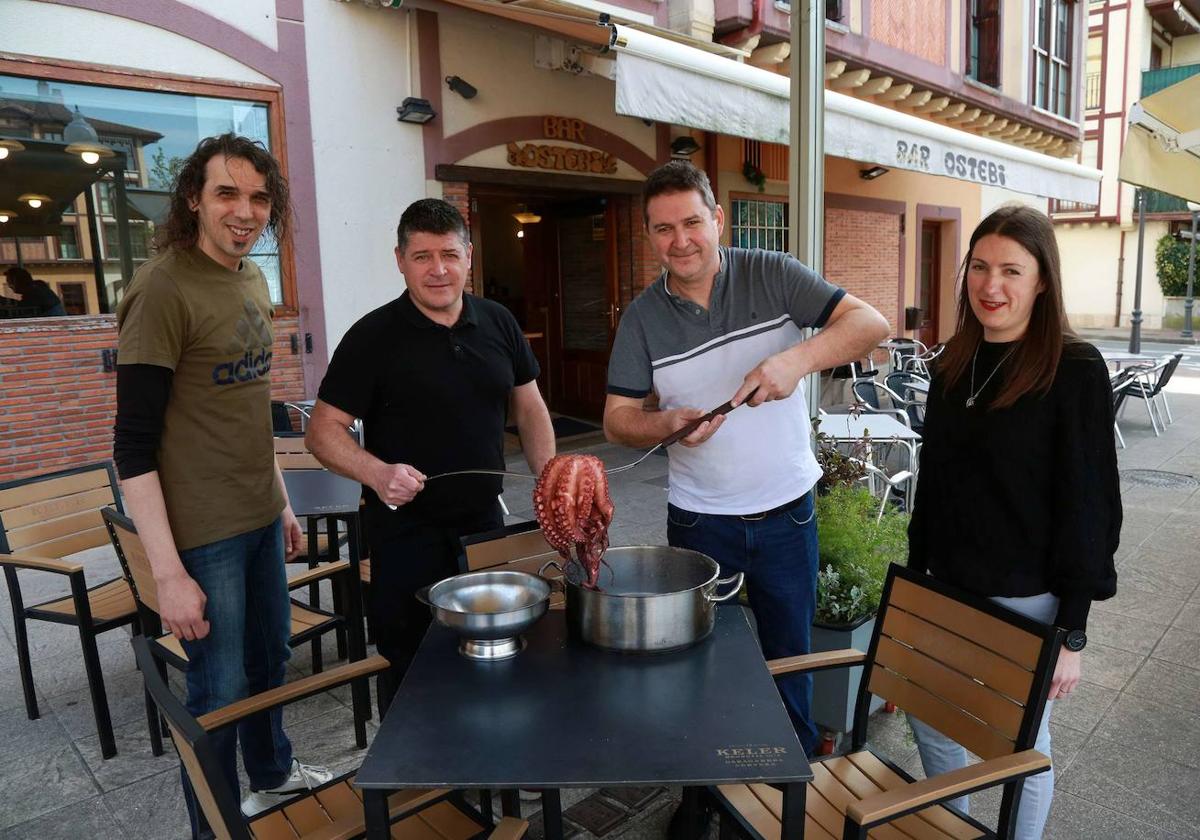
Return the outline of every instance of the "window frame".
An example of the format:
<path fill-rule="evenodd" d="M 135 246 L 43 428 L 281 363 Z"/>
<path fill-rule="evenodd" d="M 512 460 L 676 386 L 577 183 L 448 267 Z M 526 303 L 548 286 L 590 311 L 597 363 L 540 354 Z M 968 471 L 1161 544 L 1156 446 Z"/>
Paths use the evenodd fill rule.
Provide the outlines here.
<path fill-rule="evenodd" d="M 1002 0 L 965 0 L 964 7 L 965 35 L 964 46 L 965 58 L 963 66 L 964 76 L 974 82 L 997 90 L 1001 88 L 1003 76 L 1003 58 L 1001 46 L 1003 41 L 1003 26 L 1004 20 Z M 993 5 L 995 20 L 994 30 L 995 40 L 994 80 L 980 78 L 977 67 L 979 55 L 983 53 L 977 45 L 975 49 L 977 54 L 974 61 L 972 54 L 973 36 L 980 31 L 976 23 L 975 11 L 978 7 L 989 3 Z"/>
<path fill-rule="evenodd" d="M 1034 108 L 1068 121 L 1072 119 L 1078 104 L 1075 89 L 1075 79 L 1079 56 L 1076 48 L 1077 0 L 1033 0 L 1030 5 L 1032 27 L 1030 33 L 1030 103 Z M 1059 8 L 1065 9 L 1065 35 L 1060 40 L 1056 30 Z M 1039 99 L 1039 72 L 1043 68 L 1046 74 L 1045 100 Z M 1037 8 L 1040 2 L 1045 2 L 1045 13 L 1040 19 Z M 1059 55 L 1062 41 L 1066 42 L 1065 55 Z M 1060 99 L 1066 101 L 1063 110 L 1057 107 Z M 1039 42 L 1044 27 L 1046 44 Z"/>
<path fill-rule="evenodd" d="M 120 88 L 129 90 L 201 96 L 257 102 L 267 105 L 267 121 L 272 153 L 280 163 L 282 174 L 287 178 L 289 174 L 286 133 L 282 91 L 279 87 L 246 82 L 218 81 L 198 77 L 60 59 L 9 55 L 0 57 L 0 74 L 44 79 L 55 81 Z M 278 256 L 280 266 L 282 303 L 273 306 L 277 317 L 296 317 L 299 313 L 294 246 L 290 239 L 280 244 Z"/>
<path fill-rule="evenodd" d="M 728 195 L 729 205 L 727 219 L 727 225 L 730 247 L 740 247 L 735 241 L 735 218 L 734 203 L 738 201 L 781 204 L 784 209 L 784 222 L 782 226 L 752 225 L 741 229 L 759 230 L 764 231 L 777 229 L 782 231 L 784 247 L 778 253 L 790 253 L 790 233 L 789 229 L 790 205 L 788 196 L 763 193 L 735 192 L 731 191 Z M 763 245 L 749 247 L 761 247 L 765 250 L 774 250 Z"/>

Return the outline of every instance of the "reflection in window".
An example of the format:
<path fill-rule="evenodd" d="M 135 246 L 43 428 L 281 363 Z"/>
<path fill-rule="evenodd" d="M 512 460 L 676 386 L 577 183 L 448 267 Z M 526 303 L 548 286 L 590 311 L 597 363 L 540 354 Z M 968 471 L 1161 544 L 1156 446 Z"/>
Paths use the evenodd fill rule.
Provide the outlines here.
<path fill-rule="evenodd" d="M 37 276 L 53 288 L 68 290 L 70 314 L 112 313 L 120 302 L 132 270 L 152 255 L 155 226 L 164 221 L 169 188 L 182 163 L 202 138 L 233 131 L 271 147 L 267 103 L 148 90 L 136 90 L 0 74 L 0 137 L 18 138 L 52 161 L 61 144 L 63 171 L 75 166 L 74 195 L 56 193 L 57 173 L 53 183 L 24 183 L 21 192 L 36 192 L 53 197 L 41 213 L 26 212 L 0 227 L 0 271 L 19 262 L 37 265 Z M 78 110 L 104 145 L 118 154 L 101 160 L 99 175 L 91 185 L 79 181 L 79 159 L 66 153 L 62 134 Z M 265 235 L 250 254 L 266 276 L 274 304 L 284 303 L 279 248 L 273 238 Z M 20 170 L 21 155 L 12 155 L 0 164 L 0 182 L 13 183 L 21 171 L 45 179 L 32 165 Z M 97 255 L 82 245 L 94 226 L 101 244 Z M 98 219 L 89 217 L 84 194 L 91 190 Z M 22 310 L 18 296 L 0 317 Z M 122 178 L 126 198 L 122 204 L 114 178 Z M 128 242 L 119 232 L 128 230 Z"/>
<path fill-rule="evenodd" d="M 731 244 L 736 247 L 749 248 L 760 248 L 779 251 L 789 251 L 788 231 L 789 221 L 788 203 L 783 200 L 762 199 L 752 200 L 734 199 L 731 203 Z"/>

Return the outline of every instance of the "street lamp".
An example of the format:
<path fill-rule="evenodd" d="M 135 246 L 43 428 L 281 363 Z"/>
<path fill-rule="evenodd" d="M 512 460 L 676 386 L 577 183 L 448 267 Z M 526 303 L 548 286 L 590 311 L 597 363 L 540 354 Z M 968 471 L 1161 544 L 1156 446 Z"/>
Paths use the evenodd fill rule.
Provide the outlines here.
<path fill-rule="evenodd" d="M 1191 212 L 1191 233 L 1189 251 L 1188 281 L 1184 306 L 1184 324 L 1180 337 L 1189 339 L 1193 337 L 1193 321 L 1194 289 L 1196 254 L 1197 247 L 1196 242 L 1198 222 L 1200 218 L 1200 204 L 1189 201 L 1187 206 Z"/>
<path fill-rule="evenodd" d="M 63 131 L 63 140 L 69 144 L 66 148 L 67 154 L 78 155 L 86 165 L 95 165 L 103 158 L 113 157 L 114 153 L 112 149 L 100 142 L 97 132 L 76 106 L 73 119 L 66 126 Z"/>

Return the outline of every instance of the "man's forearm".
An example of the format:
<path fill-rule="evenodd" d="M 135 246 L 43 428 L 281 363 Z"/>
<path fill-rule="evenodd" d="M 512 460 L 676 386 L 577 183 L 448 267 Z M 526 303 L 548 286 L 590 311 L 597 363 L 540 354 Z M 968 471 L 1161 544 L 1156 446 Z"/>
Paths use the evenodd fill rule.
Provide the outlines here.
<path fill-rule="evenodd" d="M 812 337 L 793 346 L 783 353 L 792 365 L 797 367 L 801 376 L 863 359 L 871 353 L 887 336 L 889 327 L 886 320 L 872 309 L 855 309 L 848 312 Z"/>
<path fill-rule="evenodd" d="M 653 446 L 676 430 L 674 417 L 670 413 L 659 410 L 651 411 L 639 406 L 628 405 L 613 408 L 605 412 L 604 429 L 607 439 L 611 442 L 634 448 L 644 448 Z"/>
<path fill-rule="evenodd" d="M 524 456 L 533 474 L 539 476 L 546 463 L 555 455 L 555 440 L 553 428 L 548 411 L 542 406 L 540 411 L 531 409 L 517 416 L 516 423 Z"/>
<path fill-rule="evenodd" d="M 158 471 L 152 471 L 123 480 L 121 484 L 126 505 L 147 553 L 155 579 L 161 581 L 187 574 L 181 561 L 170 527 Z"/>
<path fill-rule="evenodd" d="M 340 422 L 328 421 L 310 422 L 305 441 L 313 455 L 327 468 L 333 472 L 369 486 L 371 472 L 383 464 L 380 460 L 360 446 L 351 437 Z"/>

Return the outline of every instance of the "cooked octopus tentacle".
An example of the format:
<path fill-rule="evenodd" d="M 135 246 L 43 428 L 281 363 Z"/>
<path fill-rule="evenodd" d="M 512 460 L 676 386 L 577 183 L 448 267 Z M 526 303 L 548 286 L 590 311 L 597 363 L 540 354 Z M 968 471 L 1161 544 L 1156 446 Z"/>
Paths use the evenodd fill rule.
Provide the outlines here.
<path fill-rule="evenodd" d="M 548 542 L 567 563 L 577 562 L 584 571 L 584 586 L 595 589 L 603 554 L 608 546 L 608 529 L 614 511 L 603 463 L 594 455 L 569 454 L 556 456 L 546 464 L 534 488 L 533 501 L 535 514 Z"/>

